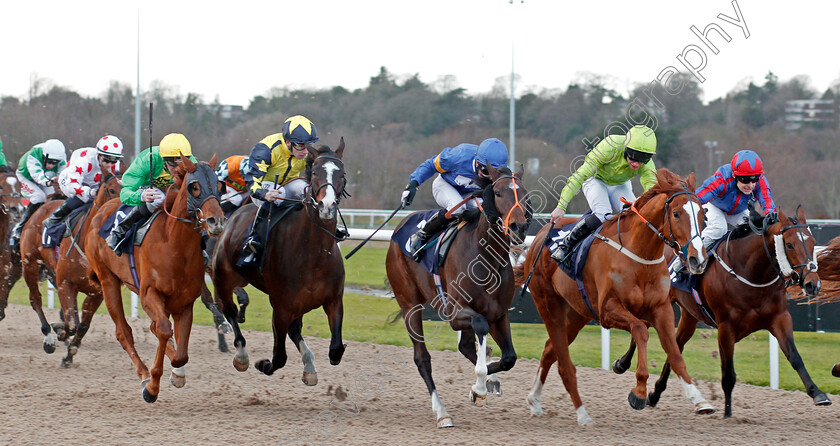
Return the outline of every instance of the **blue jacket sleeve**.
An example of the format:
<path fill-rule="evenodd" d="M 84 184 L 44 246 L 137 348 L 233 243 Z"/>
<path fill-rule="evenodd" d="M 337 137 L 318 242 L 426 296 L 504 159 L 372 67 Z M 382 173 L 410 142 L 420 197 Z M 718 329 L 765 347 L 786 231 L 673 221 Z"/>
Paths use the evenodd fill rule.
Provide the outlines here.
<path fill-rule="evenodd" d="M 416 169 L 410 176 L 409 181 L 413 180 L 420 184 L 421 184 L 433 176 L 437 173 L 442 173 L 448 170 L 444 167 L 445 161 L 442 153 L 431 158 L 430 158 L 419 165 Z"/>
<path fill-rule="evenodd" d="M 701 187 L 696 190 L 696 194 L 701 203 L 705 204 L 719 196 L 724 192 L 726 185 L 726 180 L 719 169 L 715 174 L 708 178 Z"/>

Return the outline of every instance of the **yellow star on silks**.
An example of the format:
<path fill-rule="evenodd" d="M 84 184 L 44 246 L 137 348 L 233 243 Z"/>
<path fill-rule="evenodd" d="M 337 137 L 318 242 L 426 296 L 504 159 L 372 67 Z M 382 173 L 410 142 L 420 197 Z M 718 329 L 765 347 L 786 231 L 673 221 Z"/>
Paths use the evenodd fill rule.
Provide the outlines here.
<path fill-rule="evenodd" d="M 293 132 L 298 126 L 303 126 L 306 130 L 309 135 L 313 132 L 311 128 L 312 124 L 307 118 L 297 115 L 292 117 L 288 120 L 290 124 L 289 128 L 289 132 Z"/>
<path fill-rule="evenodd" d="M 258 168 L 259 171 L 263 172 L 267 172 L 269 165 L 263 161 L 261 161 L 254 165 Z"/>

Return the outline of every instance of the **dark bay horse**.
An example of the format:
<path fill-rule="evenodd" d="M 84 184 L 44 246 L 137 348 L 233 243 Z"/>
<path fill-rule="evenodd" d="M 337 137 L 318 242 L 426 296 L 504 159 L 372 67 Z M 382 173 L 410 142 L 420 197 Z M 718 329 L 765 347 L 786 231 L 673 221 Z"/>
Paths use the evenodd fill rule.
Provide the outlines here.
<path fill-rule="evenodd" d="M 541 394 L 549 369 L 554 362 L 558 362 L 559 373 L 576 410 L 579 425 L 592 423 L 578 392 L 575 367 L 568 348 L 585 324 L 595 318 L 604 328 L 619 328 L 629 332 L 640 347 L 636 375 L 636 385 L 627 397 L 632 408 L 639 410 L 644 408 L 646 396 L 648 324 L 656 329 L 662 346 L 679 377 L 686 395 L 697 413 L 712 413 L 714 409 L 692 383 L 674 335 L 674 316 L 669 297 L 669 276 L 663 252 L 666 245 L 679 252 L 689 271 L 699 273 L 705 268 L 707 257 L 699 236 L 704 214 L 698 199 L 693 193 L 696 179 L 693 173 L 685 180 L 663 168 L 657 172 L 658 183 L 638 198 L 630 207 L 604 223 L 599 237 L 592 244 L 583 272 L 584 287 L 591 302 L 591 310 L 582 297 L 575 280 L 560 270 L 547 249 L 533 249 L 543 242 L 551 228 L 550 223 L 540 230 L 527 254 L 525 263 L 516 270 L 518 283 L 524 282 L 524 276 L 536 264 L 529 288 L 549 334 L 533 387 L 527 399 L 532 415 L 542 415 Z M 557 223 L 558 227 L 575 220 L 564 219 Z"/>
<path fill-rule="evenodd" d="M 521 243 L 529 223 L 530 213 L 527 201 L 527 192 L 522 183 L 522 167 L 513 175 L 506 167 L 498 171 L 488 164 L 491 183 L 485 187 L 483 209 L 478 218 L 466 223 L 455 237 L 444 265 L 440 269 L 440 279 L 443 295 L 437 293 L 434 276 L 404 253 L 393 239 L 386 257 L 386 272 L 403 316 L 405 325 L 414 346 L 414 361 L 431 397 L 432 408 L 439 428 L 452 427 L 453 422 L 437 392 L 432 376 L 431 358 L 425 343 L 422 322 L 423 304 L 430 304 L 442 314 L 454 330 L 461 331 L 458 350 L 475 365 L 476 382 L 469 395 L 476 406 L 484 406 L 487 393 L 487 376 L 512 369 L 517 359 L 512 343 L 508 313 L 514 295 L 514 276 L 509 256 L 511 241 Z M 488 332 L 502 349 L 501 360 L 488 364 L 486 349 Z"/>
<path fill-rule="evenodd" d="M 211 260 L 216 299 L 228 322 L 233 325 L 235 353 L 232 365 L 238 370 L 245 371 L 250 366 L 245 340 L 239 327 L 238 312 L 232 298 L 233 289 L 250 284 L 267 294 L 273 310 L 272 325 L 274 336 L 273 357 L 256 362 L 256 368 L 268 376 L 284 366 L 287 360 L 285 341 L 287 333 L 301 354 L 304 365 L 303 383 L 311 386 L 317 384 L 317 373 L 314 363 L 314 356 L 307 346 L 301 334 L 303 314 L 322 306 L 328 318 L 331 334 L 329 356 L 331 365 L 339 365 L 345 349 L 341 335 L 343 312 L 343 292 L 345 275 L 342 257 L 334 235 L 336 231 L 338 210 L 345 182 L 345 171 L 342 159 L 345 146 L 342 137 L 335 153 L 325 145 L 318 149 L 308 148 L 306 179 L 309 185 L 304 198 L 299 203 L 302 209 L 292 212 L 271 228 L 265 246 L 263 270 L 256 266 L 235 266 L 241 254 L 242 242 L 258 209 L 254 204 L 245 205 L 233 214 L 217 244 Z"/>
<path fill-rule="evenodd" d="M 153 221 L 142 245 L 133 247 L 139 286 L 135 286 L 128 253 L 118 257 L 97 233 L 109 215 L 115 212 L 121 202 L 116 199 L 109 201 L 94 217 L 85 244 L 85 252 L 91 267 L 100 283 L 107 308 L 116 326 L 116 337 L 133 362 L 136 372 L 142 383 L 142 394 L 145 401 L 154 403 L 159 395 L 164 355 L 170 358 L 173 369 L 170 381 L 175 388 L 185 385 L 185 366 L 188 361 L 189 336 L 192 325 L 193 304 L 200 294 L 204 279 L 204 263 L 201 251 L 201 227 L 213 237 L 221 233 L 224 221 L 224 215 L 219 205 L 219 195 L 214 169 L 216 158 L 215 154 L 209 163 L 194 163 L 183 156 L 181 166 L 173 174 L 174 185 L 178 187 L 171 209 Z M 126 320 L 119 288 L 123 283 L 132 291 L 138 294 L 143 308 L 151 320 L 150 330 L 158 339 L 158 346 L 151 370 L 143 362 L 135 349 L 132 331 Z"/>
<path fill-rule="evenodd" d="M 19 219 L 22 214 L 20 210 L 20 186 L 14 172 L 0 173 L 0 322 L 5 318 L 5 309 L 8 304 L 8 298 L 10 290 L 20 277 L 22 272 L 20 261 L 20 256 L 12 252 L 9 241 L 10 233 L 13 226 Z"/>
<path fill-rule="evenodd" d="M 817 256 L 817 260 L 819 265 L 818 275 L 822 283 L 821 291 L 818 297 L 810 298 L 809 303 L 829 303 L 840 302 L 840 237 L 834 237 Z M 840 363 L 836 363 L 831 370 L 832 375 L 836 377 L 840 377 Z"/>
<path fill-rule="evenodd" d="M 794 344 L 792 319 L 787 307 L 788 286 L 797 285 L 809 296 L 814 297 L 819 293 L 821 285 L 814 254 L 815 240 L 806 223 L 804 210 L 799 206 L 795 217 L 788 217 L 780 211 L 778 222 L 769 223 L 765 217 L 755 233 L 748 224 L 738 228 L 717 248 L 716 260 L 710 264 L 699 283 L 699 291 L 714 316 L 713 321 L 701 309 L 692 295 L 673 287 L 670 291 L 672 300 L 676 301 L 682 309 L 677 331 L 677 342 L 681 350 L 694 333 L 699 322 L 718 328 L 718 343 L 721 361 L 722 385 L 725 396 L 725 418 L 730 418 L 732 393 L 736 380 L 734 365 L 734 343 L 759 330 L 766 329 L 778 340 L 780 348 L 804 384 L 807 393 L 818 406 L 831 405 L 831 400 L 814 384 Z M 666 363 L 652 393 L 648 397 L 648 405 L 655 406 L 666 387 L 671 365 Z M 635 345 L 631 344 L 629 351 L 614 363 L 613 370 L 622 374 L 631 361 Z"/>

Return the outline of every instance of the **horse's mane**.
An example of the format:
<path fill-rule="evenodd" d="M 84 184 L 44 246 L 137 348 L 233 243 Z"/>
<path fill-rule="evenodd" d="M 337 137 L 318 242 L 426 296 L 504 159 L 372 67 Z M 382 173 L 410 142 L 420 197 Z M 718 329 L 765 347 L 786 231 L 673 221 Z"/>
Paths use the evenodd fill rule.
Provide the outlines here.
<path fill-rule="evenodd" d="M 666 168 L 660 168 L 657 172 L 657 176 L 658 182 L 650 189 L 642 194 L 635 202 L 636 209 L 640 209 L 655 197 L 660 194 L 670 194 L 682 191 L 686 189 L 693 193 L 684 179 Z M 620 216 L 628 216 L 634 212 L 627 206 L 616 215 Z"/>

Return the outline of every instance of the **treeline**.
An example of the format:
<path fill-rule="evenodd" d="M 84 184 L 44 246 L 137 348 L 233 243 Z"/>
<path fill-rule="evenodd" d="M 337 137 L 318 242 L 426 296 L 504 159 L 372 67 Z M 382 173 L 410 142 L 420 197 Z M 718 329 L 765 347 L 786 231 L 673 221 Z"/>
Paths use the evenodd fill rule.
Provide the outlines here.
<path fill-rule="evenodd" d="M 785 131 L 785 103 L 792 99 L 834 98 L 837 84 L 822 94 L 809 85 L 806 76 L 783 82 L 769 72 L 762 85 L 751 83 L 704 105 L 702 88 L 691 77 L 677 74 L 671 85 L 682 85 L 677 95 L 641 84 L 627 97 L 608 87 L 604 77 L 589 75 L 561 90 L 530 91 L 516 98 L 516 160 L 526 164 L 526 186 L 550 196 L 547 185 L 553 185 L 555 195 L 591 142 L 603 137 L 609 123 L 656 122 L 659 145 L 656 163 L 683 175 L 693 171 L 701 182 L 737 151 L 748 147 L 761 154 L 773 192 L 783 211 L 791 211 L 801 203 L 811 218 L 840 218 L 840 153 L 836 149 L 840 140 L 836 125 L 811 125 L 794 132 Z M 197 94 L 178 95 L 171 87 L 159 83 L 143 94 L 141 147 L 148 147 L 148 103 L 154 102 L 154 144 L 168 132 L 182 132 L 189 138 L 199 159 L 245 154 L 263 137 L 281 130 L 284 119 L 295 114 L 304 114 L 316 124 L 323 144 L 336 146 L 340 136 L 345 136 L 348 191 L 354 196 L 346 202 L 348 207 L 393 208 L 413 167 L 445 147 L 495 136 L 508 143 L 509 101 L 504 79 L 489 93 L 470 96 L 450 78 L 430 86 L 415 76 L 399 78 L 383 67 L 366 88 L 351 91 L 339 86 L 321 90 L 274 89 L 267 94 L 254 97 L 241 115 L 224 119 L 220 109 Z M 34 81 L 27 101 L 12 97 L 0 97 L 0 134 L 8 160 L 14 163 L 31 146 L 50 138 L 60 138 L 70 150 L 92 145 L 106 132 L 122 138 L 133 156 L 135 100 L 131 86 L 114 82 L 101 97 L 86 97 L 43 80 Z M 423 185 L 413 208 L 434 206 L 428 185 Z M 581 213 L 587 206 L 582 197 L 574 199 L 569 211 Z M 717 146 L 709 149 L 704 141 L 717 141 Z M 607 132 L 615 133 L 622 125 L 612 125 Z M 549 212 L 554 203 L 547 203 L 543 210 Z"/>

